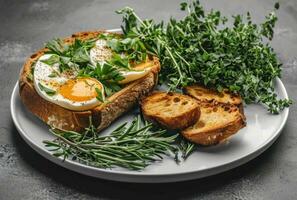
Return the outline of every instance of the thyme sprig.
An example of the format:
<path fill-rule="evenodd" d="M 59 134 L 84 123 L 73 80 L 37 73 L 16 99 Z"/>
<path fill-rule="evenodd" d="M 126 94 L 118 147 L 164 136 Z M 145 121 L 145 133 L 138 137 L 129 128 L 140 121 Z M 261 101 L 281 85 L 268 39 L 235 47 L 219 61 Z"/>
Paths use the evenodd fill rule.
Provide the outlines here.
<path fill-rule="evenodd" d="M 141 117 L 139 116 L 133 120 L 131 124 L 124 123 L 114 130 L 110 135 L 104 136 L 97 134 L 96 129 L 91 122 L 89 127 L 82 133 L 71 131 L 67 131 L 55 129 L 49 130 L 58 138 L 53 141 L 44 141 L 45 145 L 49 150 L 54 152 L 53 155 L 58 157 L 69 158 L 88 165 L 103 168 L 112 168 L 117 166 L 127 168 L 133 170 L 140 170 L 144 168 L 152 162 L 162 160 L 164 155 L 175 155 L 177 148 L 173 145 L 178 135 L 176 134 L 169 136 L 166 130 L 152 130 L 152 124 L 146 122 L 142 123 Z"/>
<path fill-rule="evenodd" d="M 273 37 L 273 31 L 277 18 L 274 11 L 270 13 L 262 24 L 258 25 L 253 23 L 249 12 L 245 17 L 241 15 L 233 16 L 233 26 L 228 26 L 224 24 L 229 20 L 218 11 L 212 10 L 206 13 L 198 0 L 189 4 L 185 2 L 181 3 L 181 9 L 187 12 L 186 16 L 181 20 L 171 19 L 165 26 L 163 22 L 157 23 L 152 20 L 142 20 L 135 12 L 132 8 L 126 7 L 116 12 L 122 14 L 124 23 L 122 27 L 125 37 L 134 39 L 137 38 L 143 42 L 148 51 L 158 56 L 161 62 L 160 83 L 165 83 L 173 90 L 198 82 L 208 87 L 215 88 L 220 91 L 226 88 L 235 93 L 239 93 L 244 99 L 246 103 L 261 103 L 265 105 L 271 113 L 278 113 L 286 107 L 288 107 L 293 101 L 286 99 L 278 99 L 274 89 L 273 83 L 276 78 L 281 76 L 281 64 L 269 43 L 264 43 L 265 38 L 271 40 Z M 275 6 L 276 11 L 279 7 L 278 2 Z"/>

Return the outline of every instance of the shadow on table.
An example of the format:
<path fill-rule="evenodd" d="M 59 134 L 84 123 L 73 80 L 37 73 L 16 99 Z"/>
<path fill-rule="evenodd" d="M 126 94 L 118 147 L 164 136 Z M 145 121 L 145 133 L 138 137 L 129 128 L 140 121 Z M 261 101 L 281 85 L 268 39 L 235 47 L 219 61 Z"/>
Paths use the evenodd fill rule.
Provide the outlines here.
<path fill-rule="evenodd" d="M 257 158 L 241 166 L 223 173 L 205 178 L 189 181 L 174 183 L 146 184 L 140 183 L 123 183 L 99 179 L 78 174 L 57 165 L 49 161 L 38 154 L 26 144 L 17 132 L 16 128 L 11 123 L 13 141 L 21 158 L 31 167 L 50 179 L 59 184 L 82 193 L 97 197 L 106 198 L 113 198 L 120 199 L 127 198 L 132 199 L 141 196 L 141 199 L 150 199 L 160 197 L 163 199 L 173 199 L 190 197 L 204 195 L 223 188 L 229 185 L 234 184 L 244 178 L 251 179 L 259 174 L 265 176 L 269 176 L 270 171 L 265 169 L 269 160 L 274 159 L 275 154 L 280 147 L 279 143 L 281 143 L 284 137 L 280 136 L 273 146 Z"/>

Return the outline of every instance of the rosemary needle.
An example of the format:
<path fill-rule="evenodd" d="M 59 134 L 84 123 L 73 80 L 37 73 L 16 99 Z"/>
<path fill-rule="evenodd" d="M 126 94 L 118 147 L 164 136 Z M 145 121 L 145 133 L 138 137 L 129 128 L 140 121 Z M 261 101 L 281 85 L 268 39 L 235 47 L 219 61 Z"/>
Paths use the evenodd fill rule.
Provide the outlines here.
<path fill-rule="evenodd" d="M 134 170 L 141 170 L 152 162 L 157 161 L 162 159 L 164 155 L 173 155 L 177 150 L 174 144 L 178 135 L 177 134 L 169 135 L 166 130 L 160 130 L 152 131 L 152 124 L 148 123 L 142 123 L 140 115 L 134 119 L 130 125 L 126 123 L 122 124 L 118 127 L 108 136 L 100 136 L 96 131 L 95 127 L 91 124 L 83 133 L 54 129 L 49 129 L 57 138 L 53 141 L 44 141 L 45 145 L 49 150 L 54 152 L 53 155 L 65 158 L 63 159 L 69 158 L 85 164 L 97 167 L 104 168 L 122 167 Z"/>

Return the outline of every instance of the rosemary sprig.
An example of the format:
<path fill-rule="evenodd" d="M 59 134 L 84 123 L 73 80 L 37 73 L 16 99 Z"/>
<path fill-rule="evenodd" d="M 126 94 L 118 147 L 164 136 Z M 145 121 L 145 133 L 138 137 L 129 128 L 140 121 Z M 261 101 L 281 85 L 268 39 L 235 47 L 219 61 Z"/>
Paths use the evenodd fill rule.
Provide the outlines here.
<path fill-rule="evenodd" d="M 112 168 L 117 166 L 135 170 L 140 170 L 144 168 L 152 162 L 162 160 L 164 155 L 173 155 L 178 149 L 173 145 L 178 135 L 176 134 L 169 136 L 166 130 L 152 130 L 152 124 L 146 122 L 143 124 L 139 115 L 134 119 L 130 125 L 125 123 L 116 128 L 109 136 L 102 136 L 96 133 L 96 129 L 91 122 L 89 128 L 88 126 L 83 133 L 54 129 L 49 130 L 58 138 L 53 141 L 44 141 L 45 146 L 49 148 L 49 150 L 54 152 L 53 155 L 58 157 L 69 158 L 85 164 L 101 168 Z"/>
<path fill-rule="evenodd" d="M 197 149 L 197 145 L 187 140 L 181 136 L 180 135 L 178 142 L 178 146 L 179 150 L 181 153 L 181 157 L 185 160 Z"/>

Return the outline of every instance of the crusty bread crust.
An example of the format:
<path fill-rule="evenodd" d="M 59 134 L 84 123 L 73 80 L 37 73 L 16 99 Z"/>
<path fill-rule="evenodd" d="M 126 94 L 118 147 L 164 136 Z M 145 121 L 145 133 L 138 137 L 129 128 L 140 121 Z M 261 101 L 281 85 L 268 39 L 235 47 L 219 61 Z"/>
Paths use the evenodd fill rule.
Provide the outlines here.
<path fill-rule="evenodd" d="M 219 102 L 220 103 L 229 104 L 238 105 L 242 104 L 242 100 L 240 96 L 236 94 L 234 94 L 225 90 L 221 92 L 216 91 L 212 89 L 207 88 L 203 86 L 195 84 L 197 85 L 194 85 L 188 86 L 183 89 L 185 93 L 191 96 L 199 101 L 203 103 L 209 103 L 215 101 Z"/>
<path fill-rule="evenodd" d="M 173 130 L 181 130 L 186 128 L 196 123 L 200 116 L 200 109 L 198 104 L 196 100 L 189 96 L 177 93 L 169 93 L 157 91 L 152 94 L 141 101 L 141 107 L 142 113 L 145 119 L 154 123 L 162 127 Z"/>
<path fill-rule="evenodd" d="M 203 104 L 208 103 L 217 104 L 230 105 L 234 105 L 238 107 L 240 112 L 244 118 L 245 121 L 245 118 L 243 105 L 243 101 L 240 95 L 232 93 L 226 90 L 225 90 L 220 93 L 219 92 L 212 89 L 209 89 L 201 85 L 195 84 L 194 85 L 188 86 L 184 88 L 183 89 L 184 93 L 194 98 Z"/>
<path fill-rule="evenodd" d="M 241 128 L 245 127 L 246 124 L 244 115 L 240 111 L 240 110 L 236 105 L 226 104 L 200 103 L 201 114 L 201 118 L 197 121 L 195 125 L 186 129 L 181 132 L 184 137 L 193 142 L 198 144 L 207 146 L 208 145 L 214 145 L 220 143 L 224 141 L 232 135 L 238 132 Z M 209 121 L 208 117 L 209 115 L 218 116 L 211 119 L 214 121 Z"/>
<path fill-rule="evenodd" d="M 98 129 L 98 131 L 108 127 L 114 120 L 134 106 L 142 97 L 148 95 L 153 89 L 157 83 L 157 79 L 160 68 L 160 64 L 158 58 L 154 57 L 153 60 L 154 64 L 153 69 L 150 73 L 143 78 L 135 81 L 127 85 L 120 91 L 107 98 L 108 102 L 100 105 L 92 109 L 84 111 L 72 111 L 47 101 L 40 96 L 38 94 L 34 88 L 33 82 L 27 77 L 31 72 L 31 67 L 44 53 L 48 49 L 43 48 L 32 55 L 27 59 L 21 71 L 19 82 L 19 91 L 22 101 L 29 111 L 30 111 L 44 122 L 53 127 L 66 130 L 82 131 L 84 128 L 89 126 L 89 119 L 92 118 L 93 123 Z M 65 42 L 71 44 L 76 38 L 83 40 L 93 38 L 105 32 L 103 31 L 91 31 L 87 32 L 80 32 L 64 39 Z"/>
<path fill-rule="evenodd" d="M 187 129 L 182 131 L 183 136 L 193 142 L 198 144 L 205 145 L 213 145 L 224 141 L 232 135 L 238 132 L 242 128 L 246 125 L 242 99 L 239 95 L 234 94 L 225 90 L 220 93 L 214 90 L 205 87 L 200 85 L 192 85 L 184 88 L 184 92 L 189 95 L 196 99 L 199 103 L 201 107 L 201 117 L 199 121 L 193 126 Z"/>
<path fill-rule="evenodd" d="M 240 118 L 238 118 L 238 119 L 218 129 L 206 131 L 207 132 L 202 132 L 195 134 L 184 131 L 182 132 L 183 136 L 194 143 L 206 146 L 213 145 L 220 143 L 221 143 L 231 136 L 238 132 L 239 130 L 245 126 L 243 120 Z"/>

